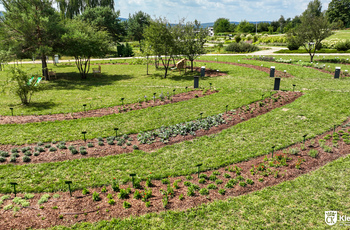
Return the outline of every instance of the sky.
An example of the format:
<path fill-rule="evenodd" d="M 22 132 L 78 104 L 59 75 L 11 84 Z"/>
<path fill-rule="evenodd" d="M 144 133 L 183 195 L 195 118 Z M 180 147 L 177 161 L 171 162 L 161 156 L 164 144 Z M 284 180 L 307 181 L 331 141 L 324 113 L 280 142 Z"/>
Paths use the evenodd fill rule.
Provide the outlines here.
<path fill-rule="evenodd" d="M 120 17 L 124 18 L 128 18 L 130 14 L 140 11 L 140 10 L 149 14 L 152 18 L 157 17 L 164 17 L 173 23 L 179 22 L 180 19 L 185 18 L 186 21 L 193 21 L 196 19 L 202 23 L 213 22 L 217 19 L 222 17 L 227 18 L 231 21 L 237 21 L 239 22 L 243 20 L 252 21 L 269 21 L 278 20 L 282 14 L 285 19 L 294 17 L 301 14 L 306 8 L 308 4 L 311 0 L 115 0 L 115 9 L 120 11 Z M 321 10 L 326 10 L 330 1 L 332 0 L 321 0 L 323 6 Z M 4 10 L 3 6 L 0 4 L 0 11 Z"/>

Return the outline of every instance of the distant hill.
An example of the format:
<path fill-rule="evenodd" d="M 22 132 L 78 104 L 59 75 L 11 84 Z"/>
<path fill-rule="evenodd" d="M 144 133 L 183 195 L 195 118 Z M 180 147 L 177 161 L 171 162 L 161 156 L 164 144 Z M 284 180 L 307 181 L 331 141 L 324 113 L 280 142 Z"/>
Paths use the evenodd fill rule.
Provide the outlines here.
<path fill-rule="evenodd" d="M 0 12 L 0 16 L 3 16 L 3 12 L 1 10 Z"/>
<path fill-rule="evenodd" d="M 125 18 L 117 18 L 120 19 L 122 21 L 127 21 L 129 19 Z"/>

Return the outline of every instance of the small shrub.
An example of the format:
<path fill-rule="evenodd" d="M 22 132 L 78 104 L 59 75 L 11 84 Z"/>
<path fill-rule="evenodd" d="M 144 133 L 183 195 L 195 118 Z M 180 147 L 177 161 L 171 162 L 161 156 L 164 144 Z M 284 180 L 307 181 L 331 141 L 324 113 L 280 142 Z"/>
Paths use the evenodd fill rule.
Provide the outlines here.
<path fill-rule="evenodd" d="M 211 174 L 216 175 L 220 175 L 222 174 L 218 171 L 215 171 Z"/>
<path fill-rule="evenodd" d="M 184 186 L 188 187 L 192 185 L 193 184 L 189 181 L 185 181 L 184 184 Z"/>
<path fill-rule="evenodd" d="M 231 178 L 231 176 L 229 174 L 225 173 L 224 176 L 226 178 Z"/>
<path fill-rule="evenodd" d="M 206 182 L 207 181 L 203 178 L 200 178 L 198 182 L 201 184 L 205 184 Z"/>
<path fill-rule="evenodd" d="M 57 206 L 53 206 L 52 209 L 58 209 L 58 207 Z"/>
<path fill-rule="evenodd" d="M 150 201 L 147 201 L 146 203 L 145 201 L 145 205 L 146 207 L 150 207 Z"/>
<path fill-rule="evenodd" d="M 245 187 L 246 186 L 246 182 L 242 181 L 240 183 L 239 181 L 239 185 L 242 187 Z"/>
<path fill-rule="evenodd" d="M 0 151 L 0 156 L 5 158 L 8 157 L 9 157 L 9 153 L 5 151 Z"/>
<path fill-rule="evenodd" d="M 252 179 L 248 179 L 247 178 L 246 183 L 250 185 L 254 184 L 254 181 Z"/>
<path fill-rule="evenodd" d="M 11 209 L 14 207 L 12 206 L 14 205 L 10 204 L 6 206 L 5 205 L 3 209 L 6 211 Z"/>
<path fill-rule="evenodd" d="M 18 153 L 18 149 L 17 148 L 13 148 L 12 150 L 11 148 L 11 153 Z"/>
<path fill-rule="evenodd" d="M 54 147 L 50 147 L 49 150 L 50 152 L 54 152 L 58 150 Z"/>
<path fill-rule="evenodd" d="M 222 180 L 218 179 L 214 182 L 217 184 L 222 184 L 224 182 Z"/>
<path fill-rule="evenodd" d="M 85 195 L 89 194 L 90 193 L 88 189 L 84 188 L 82 191 L 82 194 Z"/>
<path fill-rule="evenodd" d="M 112 199 L 113 197 L 113 195 L 109 193 L 107 196 L 108 199 Z"/>
<path fill-rule="evenodd" d="M 107 191 L 106 187 L 104 186 L 101 190 L 102 193 L 106 193 Z"/>
<path fill-rule="evenodd" d="M 42 147 L 38 147 L 36 151 L 41 152 L 45 152 L 45 149 Z"/>
<path fill-rule="evenodd" d="M 190 197 L 195 195 L 195 191 L 193 187 L 191 185 L 189 188 L 188 186 L 187 196 L 189 196 Z"/>
<path fill-rule="evenodd" d="M 39 141 L 37 144 L 37 146 L 43 146 L 44 145 L 43 142 Z"/>
<path fill-rule="evenodd" d="M 133 149 L 136 150 L 138 150 L 139 149 L 137 145 L 133 145 Z"/>
<path fill-rule="evenodd" d="M 61 197 L 60 196 L 59 194 L 55 194 L 54 193 L 53 198 L 57 199 Z"/>
<path fill-rule="evenodd" d="M 42 195 L 42 197 L 38 200 L 38 204 L 42 204 L 48 202 L 48 201 L 50 197 L 50 195 L 49 194 L 46 194 Z"/>
<path fill-rule="evenodd" d="M 126 201 L 124 201 L 123 204 L 123 208 L 126 209 L 127 209 L 131 207 L 131 204 Z"/>
<path fill-rule="evenodd" d="M 289 151 L 290 154 L 295 155 L 299 153 L 300 152 L 299 148 L 291 148 Z"/>
<path fill-rule="evenodd" d="M 316 158 L 318 154 L 318 151 L 314 149 L 311 149 L 308 154 L 310 156 L 314 158 Z"/>
<path fill-rule="evenodd" d="M 45 144 L 44 147 L 48 149 L 49 148 L 51 147 L 51 144 Z"/>
<path fill-rule="evenodd" d="M 179 200 L 183 200 L 184 199 L 184 195 L 182 194 L 179 195 Z"/>
<path fill-rule="evenodd" d="M 142 197 L 141 193 L 137 190 L 134 192 L 134 198 L 137 199 L 141 199 Z"/>
<path fill-rule="evenodd" d="M 34 198 L 35 195 L 30 193 L 27 193 L 24 195 L 24 199 L 30 199 Z"/>
<path fill-rule="evenodd" d="M 120 189 L 120 191 L 117 196 L 119 199 L 127 199 L 129 195 L 129 192 L 128 191 L 124 189 Z"/>
<path fill-rule="evenodd" d="M 10 161 L 10 162 L 14 162 L 13 163 L 17 161 L 17 158 L 15 156 L 11 156 Z"/>
<path fill-rule="evenodd" d="M 66 145 L 60 144 L 56 146 L 58 147 L 58 149 L 64 150 L 62 149 L 67 149 Z"/>
<path fill-rule="evenodd" d="M 34 152 L 34 156 L 39 156 L 41 154 L 38 152 Z"/>
<path fill-rule="evenodd" d="M 262 178 L 257 179 L 260 181 L 258 182 L 263 182 L 265 180 Z"/>
<path fill-rule="evenodd" d="M 161 180 L 162 184 L 169 184 L 170 182 L 170 180 L 166 178 L 165 178 Z"/>
<path fill-rule="evenodd" d="M 82 155 L 86 155 L 87 154 L 86 147 L 85 146 L 81 146 L 80 149 L 80 154 Z"/>
<path fill-rule="evenodd" d="M 104 146 L 104 145 L 103 141 L 99 141 L 98 144 L 100 146 Z"/>
<path fill-rule="evenodd" d="M 92 194 L 92 197 L 93 201 L 100 201 L 101 199 L 99 195 L 99 193 L 95 192 Z"/>
<path fill-rule="evenodd" d="M 218 188 L 217 185 L 213 184 L 209 184 L 207 187 L 209 189 L 213 189 L 211 190 L 216 189 Z"/>
<path fill-rule="evenodd" d="M 108 204 L 113 205 L 116 203 L 114 199 L 109 199 L 108 202 Z"/>
<path fill-rule="evenodd" d="M 75 147 L 71 146 L 70 145 L 69 149 L 72 155 L 73 154 L 74 155 L 78 153 L 78 151 Z"/>
<path fill-rule="evenodd" d="M 202 195 L 208 195 L 209 193 L 208 189 L 204 188 L 202 188 L 201 190 L 200 188 L 199 194 Z"/>
<path fill-rule="evenodd" d="M 226 190 L 224 189 L 219 189 L 218 192 L 219 194 L 224 195 L 225 195 Z"/>
<path fill-rule="evenodd" d="M 30 162 L 31 160 L 29 156 L 24 156 L 23 158 L 23 162 Z"/>
<path fill-rule="evenodd" d="M 90 142 L 87 144 L 88 149 L 89 148 L 95 147 L 94 146 L 94 144 Z"/>
<path fill-rule="evenodd" d="M 202 174 L 199 175 L 199 178 L 208 179 L 208 176 L 207 175 L 202 173 Z"/>
<path fill-rule="evenodd" d="M 225 51 L 231 52 L 244 53 L 257 51 L 260 49 L 255 45 L 250 44 L 248 43 L 241 42 L 237 43 L 232 43 L 228 45 L 225 49 Z"/>
<path fill-rule="evenodd" d="M 107 143 L 109 145 L 114 145 L 114 141 L 112 140 L 108 140 Z"/>
<path fill-rule="evenodd" d="M 1 156 L 0 157 L 0 162 L 5 162 L 6 160 L 7 159 Z"/>
<path fill-rule="evenodd" d="M 194 178 L 190 175 L 187 175 L 186 178 L 188 180 L 190 180 Z"/>
<path fill-rule="evenodd" d="M 209 180 L 213 181 L 217 180 L 217 177 L 214 175 L 210 175 L 209 178 Z"/>

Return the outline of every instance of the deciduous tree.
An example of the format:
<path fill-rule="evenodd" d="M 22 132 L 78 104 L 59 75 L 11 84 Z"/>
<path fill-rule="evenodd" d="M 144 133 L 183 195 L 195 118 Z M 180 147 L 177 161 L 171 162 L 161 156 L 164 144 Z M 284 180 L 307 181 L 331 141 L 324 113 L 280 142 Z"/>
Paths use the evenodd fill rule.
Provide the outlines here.
<path fill-rule="evenodd" d="M 64 43 L 64 47 L 63 54 L 74 57 L 76 65 L 81 75 L 81 79 L 86 79 L 88 73 L 90 69 L 90 61 L 91 57 L 102 57 L 107 54 L 110 50 L 110 38 L 107 32 L 99 30 L 86 22 L 78 19 L 69 20 L 66 25 L 67 31 L 62 37 L 62 42 Z"/>

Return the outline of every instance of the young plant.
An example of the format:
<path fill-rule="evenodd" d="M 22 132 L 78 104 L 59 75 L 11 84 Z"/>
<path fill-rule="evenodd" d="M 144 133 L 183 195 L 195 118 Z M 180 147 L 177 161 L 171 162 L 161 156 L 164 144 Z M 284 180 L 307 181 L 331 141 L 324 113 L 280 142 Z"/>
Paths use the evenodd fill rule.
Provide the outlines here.
<path fill-rule="evenodd" d="M 314 158 L 316 158 L 318 155 L 318 151 L 314 149 L 311 149 L 308 154 L 310 156 Z"/>
<path fill-rule="evenodd" d="M 202 195 L 208 195 L 209 193 L 208 189 L 204 188 L 202 188 L 201 190 L 200 188 L 199 194 Z"/>

